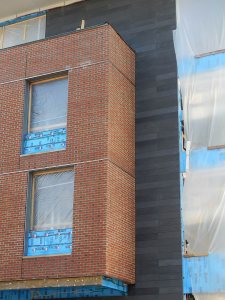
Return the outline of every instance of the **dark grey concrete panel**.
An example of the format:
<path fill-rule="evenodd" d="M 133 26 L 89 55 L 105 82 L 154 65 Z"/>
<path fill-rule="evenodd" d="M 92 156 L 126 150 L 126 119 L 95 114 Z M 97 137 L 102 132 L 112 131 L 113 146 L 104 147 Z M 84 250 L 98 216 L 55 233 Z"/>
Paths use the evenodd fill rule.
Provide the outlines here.
<path fill-rule="evenodd" d="M 179 163 L 177 102 L 177 72 L 172 33 L 176 26 L 175 5 L 175 0 L 86 0 L 86 1 L 61 8 L 50 10 L 47 14 L 47 36 L 55 35 L 73 30 L 79 27 L 82 19 L 86 19 L 86 26 L 98 25 L 108 22 L 118 31 L 125 40 L 137 52 L 136 63 L 136 201 L 137 205 L 136 248 L 136 285 L 129 288 L 129 299 L 134 300 L 182 300 L 181 234 L 180 217 Z M 117 299 L 126 300 L 122 297 Z"/>

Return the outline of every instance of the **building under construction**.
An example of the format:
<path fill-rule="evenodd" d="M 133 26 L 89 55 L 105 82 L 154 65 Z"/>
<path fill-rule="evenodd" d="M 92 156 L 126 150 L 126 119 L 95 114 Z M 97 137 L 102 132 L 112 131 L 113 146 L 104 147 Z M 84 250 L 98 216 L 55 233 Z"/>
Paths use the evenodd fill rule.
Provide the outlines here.
<path fill-rule="evenodd" d="M 0 300 L 83 299 L 93 297 L 102 299 L 159 300 L 225 300 L 225 166 L 225 98 L 223 75 L 225 71 L 225 0 L 36 0 L 32 1 L 18 0 L 0 1 L 0 129 L 1 133 L 0 156 Z"/>

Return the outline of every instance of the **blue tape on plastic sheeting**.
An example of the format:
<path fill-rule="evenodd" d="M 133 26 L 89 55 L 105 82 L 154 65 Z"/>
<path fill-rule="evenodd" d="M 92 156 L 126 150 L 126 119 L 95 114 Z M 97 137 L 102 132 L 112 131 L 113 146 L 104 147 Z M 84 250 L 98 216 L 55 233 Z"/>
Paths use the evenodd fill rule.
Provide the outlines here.
<path fill-rule="evenodd" d="M 184 294 L 193 293 L 225 293 L 225 274 L 224 270 L 225 262 L 225 254 L 210 254 L 209 256 L 203 257 L 183 258 L 184 282 Z"/>
<path fill-rule="evenodd" d="M 195 59 L 197 73 L 201 73 L 207 71 L 207 72 L 217 70 L 225 67 L 225 53 L 217 53 L 219 54 L 214 54 L 200 58 Z"/>
<path fill-rule="evenodd" d="M 190 163 L 190 169 L 193 170 L 203 170 L 203 169 L 220 167 L 225 164 L 225 148 L 222 149 L 218 149 L 210 150 L 206 149 L 192 150 L 189 157 Z"/>
<path fill-rule="evenodd" d="M 0 22 L 0 27 L 1 27 L 5 26 L 10 25 L 21 22 L 34 18 L 39 17 L 46 14 L 46 11 L 41 11 L 43 12 L 38 12 L 34 13 L 19 17 L 9 20 L 2 22 Z"/>
<path fill-rule="evenodd" d="M 211 54 L 211 55 L 199 58 L 193 58 L 187 59 L 182 61 L 182 63 L 178 65 L 178 70 L 179 76 L 180 78 L 194 74 L 204 73 L 205 72 L 215 71 L 220 69 L 224 69 L 225 65 L 225 53 L 220 53 L 216 54 Z"/>
<path fill-rule="evenodd" d="M 24 135 L 23 144 L 23 154 L 31 154 L 43 152 L 65 149 L 66 147 L 66 128 L 59 128 L 61 129 L 57 129 L 40 132 L 37 132 Z"/>
<path fill-rule="evenodd" d="M 32 231 L 28 233 L 27 250 L 26 256 L 30 256 L 48 255 L 59 254 L 70 254 L 72 251 L 72 230 L 73 229 L 70 228 L 66 229 L 53 230 L 41 231 Z"/>
<path fill-rule="evenodd" d="M 186 171 L 186 153 L 185 151 L 181 151 L 180 154 L 180 173 L 185 173 Z"/>

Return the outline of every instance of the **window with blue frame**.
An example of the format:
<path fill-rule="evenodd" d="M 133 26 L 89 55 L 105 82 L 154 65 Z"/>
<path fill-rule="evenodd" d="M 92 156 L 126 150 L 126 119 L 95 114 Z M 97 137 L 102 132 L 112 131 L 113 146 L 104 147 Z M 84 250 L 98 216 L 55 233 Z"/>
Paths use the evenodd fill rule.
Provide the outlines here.
<path fill-rule="evenodd" d="M 66 145 L 67 108 L 68 104 L 68 78 L 66 74 L 65 76 L 55 77 L 39 81 L 33 81 L 28 84 L 29 93 L 27 127 L 26 134 L 24 135 L 23 146 L 23 154 L 28 154 L 65 149 Z"/>
<path fill-rule="evenodd" d="M 74 190 L 74 169 L 57 170 L 44 172 L 36 172 L 31 175 L 30 193 L 28 198 L 27 221 L 27 225 L 26 254 L 29 256 L 48 255 L 55 254 L 69 254 L 72 250 L 72 236 L 73 214 Z"/>

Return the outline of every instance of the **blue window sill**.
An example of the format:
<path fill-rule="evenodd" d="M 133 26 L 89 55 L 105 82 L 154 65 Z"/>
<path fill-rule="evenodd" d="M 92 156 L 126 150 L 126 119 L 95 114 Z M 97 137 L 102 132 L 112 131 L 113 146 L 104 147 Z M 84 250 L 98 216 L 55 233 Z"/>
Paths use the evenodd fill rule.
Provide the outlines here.
<path fill-rule="evenodd" d="M 24 135 L 23 142 L 23 147 L 22 154 L 32 154 L 46 152 L 60 150 L 66 149 L 66 128 L 60 128 L 58 129 L 51 130 L 45 131 L 32 133 Z"/>
<path fill-rule="evenodd" d="M 71 227 L 66 229 L 51 230 L 41 231 L 31 231 L 28 233 L 27 240 L 27 251 L 26 256 L 35 256 L 52 255 L 71 254 L 72 252 L 72 231 Z"/>

